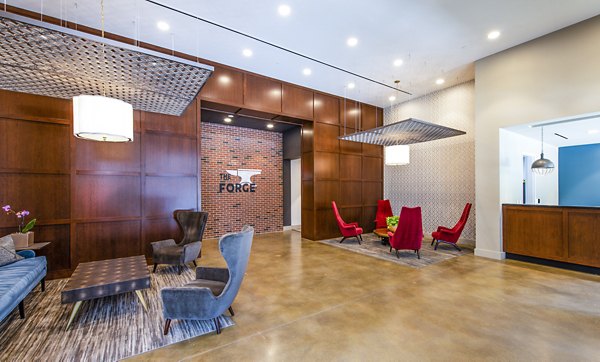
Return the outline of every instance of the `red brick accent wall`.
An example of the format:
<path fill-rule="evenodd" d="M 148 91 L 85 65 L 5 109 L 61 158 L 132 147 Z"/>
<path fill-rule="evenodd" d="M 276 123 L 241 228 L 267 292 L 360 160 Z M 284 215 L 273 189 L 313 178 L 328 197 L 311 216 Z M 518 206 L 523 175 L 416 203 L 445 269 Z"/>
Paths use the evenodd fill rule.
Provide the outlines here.
<path fill-rule="evenodd" d="M 282 134 L 280 133 L 202 122 L 201 159 L 201 208 L 209 213 L 208 221 L 204 237 L 209 238 L 218 237 L 225 233 L 240 230 L 243 225 L 248 224 L 254 226 L 256 233 L 281 231 L 283 227 L 283 154 Z M 230 193 L 225 190 L 219 193 L 220 183 L 239 184 L 240 178 L 232 175 L 230 181 L 222 181 L 220 176 L 228 170 L 246 169 L 258 169 L 263 172 L 250 178 L 256 185 L 255 192 L 236 192 Z"/>

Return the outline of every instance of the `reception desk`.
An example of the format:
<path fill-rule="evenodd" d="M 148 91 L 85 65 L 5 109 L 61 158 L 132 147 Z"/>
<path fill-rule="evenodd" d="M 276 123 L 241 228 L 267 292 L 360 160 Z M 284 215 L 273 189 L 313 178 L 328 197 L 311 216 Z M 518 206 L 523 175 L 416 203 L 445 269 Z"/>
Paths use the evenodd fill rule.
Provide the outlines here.
<path fill-rule="evenodd" d="M 594 267 L 600 267 L 600 207 L 581 207 L 504 204 L 502 208 L 503 219 L 503 246 L 506 253 Z"/>

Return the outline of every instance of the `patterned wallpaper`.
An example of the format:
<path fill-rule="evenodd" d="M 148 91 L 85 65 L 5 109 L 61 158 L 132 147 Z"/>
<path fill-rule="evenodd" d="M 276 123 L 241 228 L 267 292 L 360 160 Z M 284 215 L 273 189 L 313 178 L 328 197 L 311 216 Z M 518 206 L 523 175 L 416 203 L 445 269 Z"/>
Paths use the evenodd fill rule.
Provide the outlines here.
<path fill-rule="evenodd" d="M 390 200 L 395 214 L 399 213 L 402 206 L 421 206 L 423 214 L 423 223 L 425 234 L 429 235 L 440 225 L 451 227 L 457 222 L 466 203 L 470 201 L 473 205 L 468 222 L 461 237 L 466 242 L 474 244 L 475 236 L 475 168 L 474 128 L 475 122 L 474 81 L 470 81 L 422 97 L 389 107 L 384 110 L 384 123 L 388 124 L 411 117 L 447 126 L 465 131 L 466 135 L 410 146 L 410 164 L 403 166 L 384 166 L 384 197 Z"/>

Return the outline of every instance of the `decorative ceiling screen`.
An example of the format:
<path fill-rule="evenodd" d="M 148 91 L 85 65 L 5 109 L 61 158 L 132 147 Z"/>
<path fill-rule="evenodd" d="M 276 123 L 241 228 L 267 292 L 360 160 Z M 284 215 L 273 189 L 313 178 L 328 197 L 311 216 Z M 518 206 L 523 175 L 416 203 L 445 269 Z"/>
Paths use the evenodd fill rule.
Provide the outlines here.
<path fill-rule="evenodd" d="M 134 109 L 172 115 L 181 115 L 199 92 L 213 71 L 213 67 L 87 34 L 0 11 L 0 88 L 8 90 L 67 99 L 84 94 L 89 95 L 103 95 L 130 103 Z"/>
<path fill-rule="evenodd" d="M 436 140 L 465 134 L 466 132 L 412 118 L 379 127 L 338 137 L 341 140 L 351 141 L 386 146 L 401 145 L 406 145 Z"/>

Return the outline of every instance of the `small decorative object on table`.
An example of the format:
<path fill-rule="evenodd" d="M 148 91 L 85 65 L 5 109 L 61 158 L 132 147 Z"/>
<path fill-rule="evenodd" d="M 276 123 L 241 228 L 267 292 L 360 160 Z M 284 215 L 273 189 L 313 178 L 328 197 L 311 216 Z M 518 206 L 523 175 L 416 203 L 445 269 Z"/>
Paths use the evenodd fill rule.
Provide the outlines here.
<path fill-rule="evenodd" d="M 19 232 L 11 234 L 15 247 L 18 248 L 28 247 L 34 243 L 34 234 L 31 230 L 35 225 L 37 219 L 33 219 L 26 223 L 26 217 L 30 215 L 30 212 L 26 210 L 16 211 L 12 209 L 10 205 L 6 205 L 2 207 L 4 212 L 8 215 L 13 214 L 17 217 L 18 221 L 18 226 Z"/>
<path fill-rule="evenodd" d="M 396 227 L 398 224 L 399 220 L 399 216 L 391 216 L 386 218 L 386 221 L 388 229 L 392 227 Z"/>

